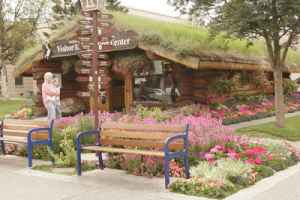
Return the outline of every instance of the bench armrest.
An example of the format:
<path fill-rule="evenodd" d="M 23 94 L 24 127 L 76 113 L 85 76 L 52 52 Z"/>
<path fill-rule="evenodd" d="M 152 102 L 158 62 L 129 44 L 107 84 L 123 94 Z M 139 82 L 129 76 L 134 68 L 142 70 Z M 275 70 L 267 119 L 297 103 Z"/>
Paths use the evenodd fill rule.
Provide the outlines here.
<path fill-rule="evenodd" d="M 100 136 L 100 131 L 101 130 L 97 129 L 96 130 L 84 132 L 82 132 L 78 134 L 77 133 L 76 142 L 77 148 L 80 148 L 81 144 L 81 138 L 88 136 L 94 135 L 97 136 L 96 139 L 98 145 L 101 143 L 99 142 Z"/>
<path fill-rule="evenodd" d="M 29 129 L 28 136 L 28 141 L 30 140 L 31 142 L 32 138 L 32 135 L 39 132 L 46 131 L 48 132 L 48 140 L 52 140 L 52 133 L 54 122 L 54 120 L 52 120 L 48 128 L 34 128 L 30 130 Z"/>
<path fill-rule="evenodd" d="M 173 142 L 177 140 L 183 140 L 184 144 L 183 150 L 187 151 L 189 146 L 188 137 L 188 132 L 189 126 L 187 125 L 184 133 L 182 134 L 178 134 L 170 137 L 165 140 L 165 142 L 164 149 L 165 153 L 170 152 L 169 147 L 169 145 Z"/>

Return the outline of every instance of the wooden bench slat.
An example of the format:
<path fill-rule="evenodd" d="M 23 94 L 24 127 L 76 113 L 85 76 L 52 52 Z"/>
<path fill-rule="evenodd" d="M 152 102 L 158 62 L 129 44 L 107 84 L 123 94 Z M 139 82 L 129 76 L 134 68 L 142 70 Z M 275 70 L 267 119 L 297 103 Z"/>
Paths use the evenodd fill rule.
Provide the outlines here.
<path fill-rule="evenodd" d="M 143 139 L 160 140 L 164 140 L 169 137 L 173 135 L 174 135 L 174 133 L 170 133 L 152 132 L 145 132 L 127 131 L 122 130 L 124 131 L 112 130 L 105 130 L 102 132 L 101 133 L 101 137 L 106 138 L 104 137 L 115 138 L 124 138 Z"/>
<path fill-rule="evenodd" d="M 105 138 L 101 139 L 101 144 L 107 146 L 111 145 L 112 146 L 120 146 L 134 148 L 134 147 L 138 147 L 152 149 L 163 149 L 164 145 L 164 142 L 147 140 L 139 140 L 121 139 L 116 139 Z M 183 142 L 176 142 L 178 143 L 173 143 L 168 147 L 173 150 L 182 149 L 183 147 Z"/>
<path fill-rule="evenodd" d="M 0 137 L 0 140 L 2 140 L 6 142 L 22 143 L 27 143 L 27 138 L 25 137 L 9 136 L 3 136 L 5 137 Z"/>
<path fill-rule="evenodd" d="M 28 132 L 28 130 L 19 130 L 7 129 L 3 129 L 3 131 L 4 135 L 8 135 L 21 136 L 27 136 Z"/>
<path fill-rule="evenodd" d="M 22 130 L 29 130 L 33 128 L 45 128 L 48 126 L 36 125 L 22 124 L 18 124 L 4 123 L 4 129 Z"/>
<path fill-rule="evenodd" d="M 8 123 L 9 124 L 13 124 L 28 125 L 34 125 L 32 126 L 37 125 L 46 126 L 46 127 L 48 126 L 48 122 L 46 121 L 30 120 L 26 120 L 10 119 L 5 119 L 4 122 L 4 124 Z"/>
<path fill-rule="evenodd" d="M 156 132 L 156 131 L 161 132 L 183 133 L 185 130 L 185 126 L 177 125 L 172 126 L 168 125 L 152 125 L 134 124 L 123 123 L 111 122 L 106 122 L 101 125 L 101 128 L 106 129 L 112 129 L 116 130 L 117 129 L 129 131 L 145 131 L 145 132 L 149 131 Z"/>
<path fill-rule="evenodd" d="M 22 137 L 27 138 L 28 132 L 30 130 L 17 130 L 3 129 L 3 135 L 5 136 L 18 137 Z M 48 132 L 37 132 L 39 133 L 35 133 L 32 135 L 32 139 L 35 140 L 44 140 L 48 139 Z"/>
<path fill-rule="evenodd" d="M 154 151 L 137 150 L 133 149 L 114 148 L 108 147 L 90 146 L 89 146 L 85 146 L 87 147 L 82 147 L 82 149 L 86 150 L 102 152 L 117 153 L 135 154 L 141 155 L 156 156 L 160 157 L 164 157 L 164 152 Z"/>

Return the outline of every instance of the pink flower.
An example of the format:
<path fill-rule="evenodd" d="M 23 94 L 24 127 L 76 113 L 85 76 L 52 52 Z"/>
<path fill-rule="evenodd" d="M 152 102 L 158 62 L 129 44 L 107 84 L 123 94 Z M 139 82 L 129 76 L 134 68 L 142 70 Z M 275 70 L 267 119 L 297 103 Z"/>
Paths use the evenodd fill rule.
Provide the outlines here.
<path fill-rule="evenodd" d="M 226 154 L 231 158 L 231 159 L 236 160 L 240 158 L 240 155 L 238 153 L 234 152 Z"/>
<path fill-rule="evenodd" d="M 214 159 L 214 155 L 209 153 L 206 153 L 204 156 L 205 159 L 209 161 L 215 160 Z"/>
<path fill-rule="evenodd" d="M 209 151 L 212 153 L 222 152 L 223 151 L 223 147 L 221 145 L 217 145 Z"/>
<path fill-rule="evenodd" d="M 270 153 L 268 156 L 267 154 L 267 158 L 270 162 L 273 158 L 273 157 Z"/>

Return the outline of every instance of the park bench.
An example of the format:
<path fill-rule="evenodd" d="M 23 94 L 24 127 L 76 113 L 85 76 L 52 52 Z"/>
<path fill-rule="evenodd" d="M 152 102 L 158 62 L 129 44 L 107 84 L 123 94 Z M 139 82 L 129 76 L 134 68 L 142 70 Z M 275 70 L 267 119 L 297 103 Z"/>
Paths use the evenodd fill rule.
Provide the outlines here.
<path fill-rule="evenodd" d="M 111 122 L 106 122 L 101 125 L 101 129 L 97 130 L 79 133 L 76 140 L 77 154 L 77 174 L 80 176 L 82 172 L 81 165 L 81 150 L 98 152 L 97 153 L 99 160 L 99 165 L 101 169 L 104 169 L 104 165 L 102 157 L 102 152 L 112 153 L 135 154 L 145 156 L 153 156 L 162 157 L 164 160 L 164 165 L 165 187 L 167 188 L 170 182 L 169 172 L 170 174 L 169 165 L 170 160 L 177 158 L 182 158 L 184 161 L 185 172 L 186 178 L 189 178 L 188 147 L 188 126 L 179 126 L 175 125 L 171 126 L 163 125 L 142 125 Z M 96 138 L 96 144 L 92 145 L 81 145 L 81 139 L 86 136 L 89 136 L 93 134 Z"/>
<path fill-rule="evenodd" d="M 27 145 L 28 157 L 28 166 L 32 168 L 32 154 L 33 146 L 38 145 L 48 145 L 51 149 L 52 145 L 52 138 L 53 120 L 49 126 L 47 121 L 26 120 L 6 119 L 1 121 L 0 122 L 0 144 L 3 154 L 6 154 L 5 149 L 5 143 L 20 144 Z"/>

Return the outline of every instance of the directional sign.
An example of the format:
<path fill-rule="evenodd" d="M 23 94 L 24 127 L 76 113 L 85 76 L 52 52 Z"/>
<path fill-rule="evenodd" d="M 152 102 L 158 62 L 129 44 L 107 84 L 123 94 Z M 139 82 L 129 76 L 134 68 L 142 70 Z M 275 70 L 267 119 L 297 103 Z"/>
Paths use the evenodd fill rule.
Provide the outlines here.
<path fill-rule="evenodd" d="M 104 67 L 112 65 L 112 62 L 110 61 L 104 61 L 102 60 L 98 62 L 99 66 L 100 67 Z M 81 60 L 81 64 L 84 66 L 88 67 L 92 67 L 92 61 L 86 60 Z"/>
<path fill-rule="evenodd" d="M 113 19 L 113 15 L 112 14 L 108 14 L 100 13 L 102 14 L 98 14 L 98 18 L 101 20 L 109 20 Z"/>
<path fill-rule="evenodd" d="M 81 43 L 91 43 L 91 38 L 89 37 L 80 37 L 78 38 Z"/>
<path fill-rule="evenodd" d="M 86 50 L 91 51 L 92 50 L 92 46 L 90 45 L 85 45 L 81 44 L 81 50 Z"/>
<path fill-rule="evenodd" d="M 90 92 L 84 91 L 79 91 L 78 93 L 77 91 L 77 96 L 80 97 L 90 97 Z"/>
<path fill-rule="evenodd" d="M 81 32 L 79 32 L 81 36 L 88 36 L 92 35 L 93 31 L 94 30 L 90 30 L 86 29 L 84 30 L 85 29 L 81 30 L 79 31 Z"/>
<path fill-rule="evenodd" d="M 83 59 L 87 60 L 92 59 L 92 51 L 81 51 L 80 53 L 80 57 Z M 109 58 L 108 54 L 104 54 L 100 53 L 98 56 L 98 59 L 102 59 L 105 60 L 109 59 Z"/>
<path fill-rule="evenodd" d="M 98 22 L 97 25 L 99 27 L 107 28 L 113 26 L 113 23 L 109 22 Z"/>
<path fill-rule="evenodd" d="M 80 25 L 80 30 L 93 30 L 93 26 L 91 25 Z"/>
<path fill-rule="evenodd" d="M 89 77 L 87 76 L 77 76 L 76 79 L 77 82 L 89 82 Z"/>
<path fill-rule="evenodd" d="M 98 20 L 109 20 L 113 19 L 113 15 L 111 14 L 99 13 L 98 16 Z M 91 13 L 85 12 L 83 12 L 82 15 L 83 15 L 85 20 L 93 20 Z"/>
<path fill-rule="evenodd" d="M 80 22 L 81 28 L 93 28 L 93 21 L 89 20 L 81 20 Z M 97 26 L 100 27 L 110 27 L 114 24 L 112 22 L 106 21 L 98 21 Z"/>
<path fill-rule="evenodd" d="M 91 70 L 87 68 L 81 68 L 75 71 L 79 74 L 87 75 L 91 73 L 90 72 Z"/>
<path fill-rule="evenodd" d="M 52 46 L 50 50 L 51 52 L 50 57 L 53 58 L 64 57 L 78 55 L 78 54 L 80 50 L 79 42 L 76 40 L 63 40 L 55 42 Z"/>

